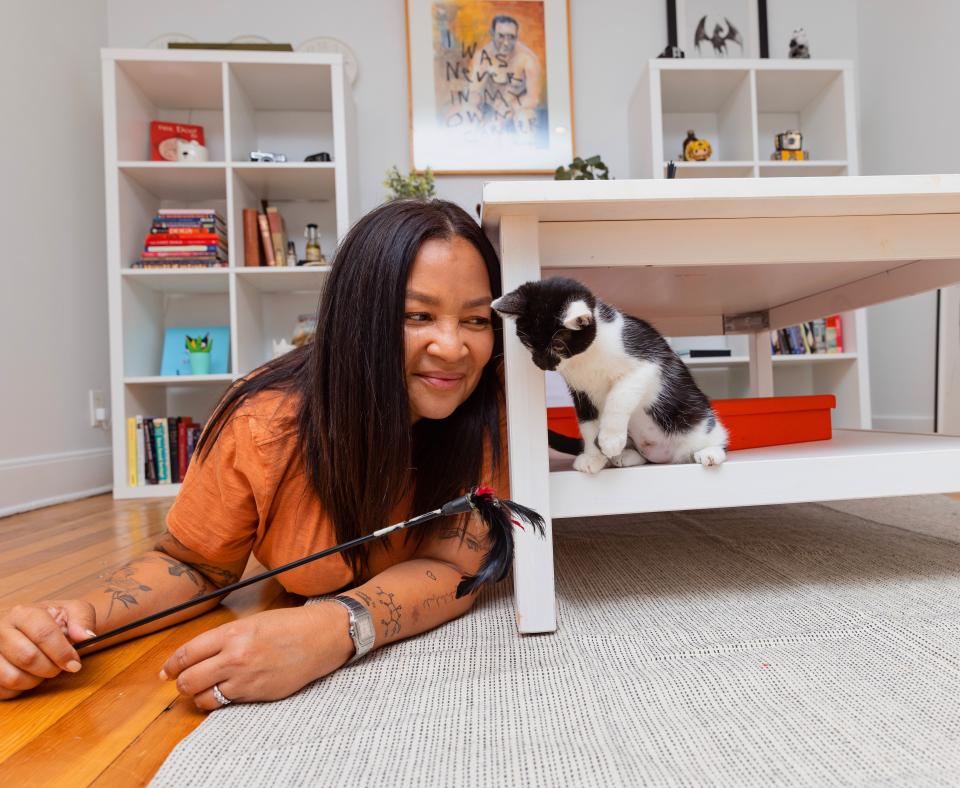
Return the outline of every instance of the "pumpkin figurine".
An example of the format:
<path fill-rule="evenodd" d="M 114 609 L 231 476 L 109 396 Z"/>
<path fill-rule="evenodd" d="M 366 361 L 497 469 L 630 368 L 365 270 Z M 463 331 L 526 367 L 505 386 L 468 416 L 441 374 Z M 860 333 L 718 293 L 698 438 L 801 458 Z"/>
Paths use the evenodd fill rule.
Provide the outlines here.
<path fill-rule="evenodd" d="M 685 161 L 705 161 L 709 159 L 712 154 L 712 148 L 708 140 L 697 138 L 693 130 L 688 130 L 688 134 L 683 144 L 683 150 L 682 159 Z"/>

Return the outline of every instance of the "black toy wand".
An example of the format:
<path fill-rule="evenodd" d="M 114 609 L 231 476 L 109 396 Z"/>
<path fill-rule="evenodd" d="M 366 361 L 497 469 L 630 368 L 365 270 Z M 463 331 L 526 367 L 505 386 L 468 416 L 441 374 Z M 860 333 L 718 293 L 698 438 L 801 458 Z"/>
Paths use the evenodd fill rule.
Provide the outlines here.
<path fill-rule="evenodd" d="M 513 555 L 513 541 L 512 524 L 523 528 L 523 522 L 528 523 L 542 537 L 545 532 L 543 518 L 535 511 L 509 500 L 497 498 L 491 488 L 477 487 L 470 492 L 445 504 L 437 509 L 332 547 L 265 572 L 220 588 L 75 644 L 77 649 L 92 645 L 178 612 L 327 556 L 382 537 L 392 532 L 413 527 L 437 518 L 475 511 L 488 527 L 491 547 L 483 561 L 477 575 L 463 577 L 457 587 L 456 598 L 478 591 L 485 583 L 502 580 L 509 570 Z"/>

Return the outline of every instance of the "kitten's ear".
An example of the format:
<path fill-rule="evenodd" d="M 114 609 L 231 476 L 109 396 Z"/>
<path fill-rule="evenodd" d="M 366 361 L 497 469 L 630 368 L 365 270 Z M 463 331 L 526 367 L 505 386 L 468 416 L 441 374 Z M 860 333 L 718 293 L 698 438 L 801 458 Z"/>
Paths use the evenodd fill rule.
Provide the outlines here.
<path fill-rule="evenodd" d="M 582 300 L 578 300 L 569 304 L 567 308 L 562 321 L 564 326 L 571 330 L 579 330 L 593 323 L 593 314 L 586 302 Z"/>
<path fill-rule="evenodd" d="M 515 319 L 526 310 L 526 297 L 518 291 L 520 290 L 515 290 L 502 296 L 491 303 L 491 308 L 497 312 L 502 318 Z"/>

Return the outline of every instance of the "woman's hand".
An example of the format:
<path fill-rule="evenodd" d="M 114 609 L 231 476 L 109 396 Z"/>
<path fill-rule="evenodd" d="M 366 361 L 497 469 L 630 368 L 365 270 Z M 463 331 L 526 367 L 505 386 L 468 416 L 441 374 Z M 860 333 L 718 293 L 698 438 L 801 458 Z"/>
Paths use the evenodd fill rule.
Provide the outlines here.
<path fill-rule="evenodd" d="M 330 673 L 345 664 L 355 650 L 348 631 L 349 622 L 347 610 L 339 603 L 331 602 L 286 609 L 266 611 L 220 626 L 194 638 L 174 652 L 164 665 L 160 675 L 161 679 L 175 679 L 180 693 L 193 699 L 196 706 L 204 711 L 220 708 L 212 689 L 215 683 L 224 696 L 232 701 L 245 702 L 275 700 L 287 697 L 312 681 Z"/>
<path fill-rule="evenodd" d="M 80 657 L 72 644 L 94 636 L 93 629 L 96 625 L 96 613 L 92 604 L 79 600 L 62 600 L 19 605 L 0 615 L 0 699 L 12 698 L 65 671 L 75 673 L 81 669 Z"/>

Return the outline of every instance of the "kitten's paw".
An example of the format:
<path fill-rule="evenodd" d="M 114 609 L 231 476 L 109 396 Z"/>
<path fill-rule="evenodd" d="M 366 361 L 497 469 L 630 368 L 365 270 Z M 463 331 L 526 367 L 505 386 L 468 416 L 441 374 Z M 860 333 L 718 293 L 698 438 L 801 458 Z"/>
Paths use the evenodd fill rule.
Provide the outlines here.
<path fill-rule="evenodd" d="M 725 450 L 719 447 L 709 447 L 693 453 L 694 461 L 706 467 L 720 464 L 724 462 L 726 458 L 726 454 Z"/>
<path fill-rule="evenodd" d="M 612 465 L 623 468 L 627 467 L 631 467 L 644 464 L 646 460 L 642 454 L 633 449 L 627 448 L 617 457 L 611 460 Z"/>
<path fill-rule="evenodd" d="M 605 467 L 607 463 L 607 458 L 602 455 L 582 453 L 575 458 L 574 463 L 574 469 L 581 472 L 592 474 L 597 473 Z"/>
<path fill-rule="evenodd" d="M 621 455 L 626 447 L 627 437 L 627 433 L 617 433 L 601 429 L 598 436 L 597 442 L 602 453 L 608 458 L 613 459 Z"/>

